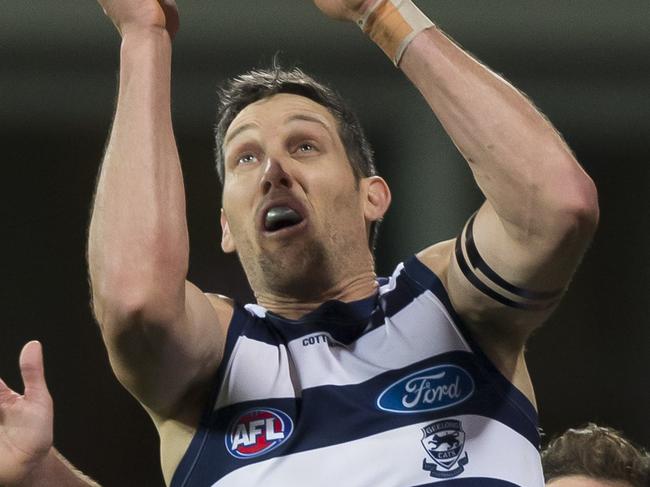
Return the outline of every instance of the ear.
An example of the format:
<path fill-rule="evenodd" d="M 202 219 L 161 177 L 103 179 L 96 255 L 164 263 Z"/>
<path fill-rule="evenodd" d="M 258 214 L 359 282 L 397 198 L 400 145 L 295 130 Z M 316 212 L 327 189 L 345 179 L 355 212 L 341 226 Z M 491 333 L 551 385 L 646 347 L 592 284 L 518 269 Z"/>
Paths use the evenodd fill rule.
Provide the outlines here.
<path fill-rule="evenodd" d="M 222 250 L 226 253 L 231 253 L 236 250 L 232 235 L 230 231 L 228 222 L 223 208 L 222 207 L 220 216 L 220 220 L 222 231 L 222 237 L 221 244 Z"/>
<path fill-rule="evenodd" d="M 388 209 L 391 202 L 391 194 L 388 185 L 384 179 L 378 176 L 373 176 L 363 179 L 366 186 L 366 197 L 364 203 L 364 217 L 368 223 L 381 220 Z"/>

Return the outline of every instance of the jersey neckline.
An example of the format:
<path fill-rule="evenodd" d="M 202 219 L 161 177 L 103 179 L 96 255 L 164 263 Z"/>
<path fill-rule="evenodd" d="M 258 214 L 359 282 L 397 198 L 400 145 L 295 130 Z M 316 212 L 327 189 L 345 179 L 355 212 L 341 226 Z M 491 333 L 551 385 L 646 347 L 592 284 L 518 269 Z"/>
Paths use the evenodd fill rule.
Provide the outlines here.
<path fill-rule="evenodd" d="M 370 295 L 364 298 L 358 300 L 347 302 L 335 299 L 326 301 L 322 303 L 316 308 L 297 319 L 291 319 L 271 311 L 258 304 L 252 306 L 257 310 L 262 311 L 265 317 L 275 322 L 280 322 L 289 325 L 302 325 L 330 319 L 334 317 L 337 322 L 352 323 L 367 322 L 378 303 L 379 291 L 379 287 L 382 283 L 382 280 L 377 280 L 377 289 Z"/>

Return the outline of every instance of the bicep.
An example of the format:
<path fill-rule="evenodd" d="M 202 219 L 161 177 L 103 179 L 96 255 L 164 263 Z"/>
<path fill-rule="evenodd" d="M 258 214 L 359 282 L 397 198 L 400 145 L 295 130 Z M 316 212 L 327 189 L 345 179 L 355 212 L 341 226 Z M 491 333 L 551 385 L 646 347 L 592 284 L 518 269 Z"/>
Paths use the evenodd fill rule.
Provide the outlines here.
<path fill-rule="evenodd" d="M 171 418 L 186 398 L 195 396 L 197 388 L 203 388 L 210 380 L 219 364 L 223 351 L 227 329 L 233 311 L 230 303 L 220 298 L 210 299 L 187 280 L 185 285 L 184 308 L 175 318 L 164 322 L 149 322 L 136 320 L 121 328 L 121 332 L 105 339 L 112 367 L 118 379 L 150 412 L 161 418 Z"/>
<path fill-rule="evenodd" d="M 512 342 L 513 350 L 521 347 L 528 335 L 548 317 L 557 304 L 568 284 L 589 240 L 569 227 L 552 229 L 545 235 L 527 234 L 519 228 L 509 228 L 508 223 L 498 218 L 490 203 L 486 202 L 476 214 L 472 216 L 456 239 L 424 250 L 418 255 L 425 264 L 439 266 L 438 273 L 443 273 L 446 288 L 457 312 L 476 333 L 493 335 Z"/>

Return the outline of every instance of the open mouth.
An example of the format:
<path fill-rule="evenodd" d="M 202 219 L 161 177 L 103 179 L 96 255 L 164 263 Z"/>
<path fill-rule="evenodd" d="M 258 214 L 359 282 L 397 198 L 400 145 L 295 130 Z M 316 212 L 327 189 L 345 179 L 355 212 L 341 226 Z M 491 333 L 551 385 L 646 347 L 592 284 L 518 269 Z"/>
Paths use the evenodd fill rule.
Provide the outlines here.
<path fill-rule="evenodd" d="M 264 225 L 264 229 L 269 232 L 274 232 L 300 224 L 303 220 L 303 217 L 295 210 L 287 206 L 276 206 L 268 209 L 265 214 L 263 223 Z"/>

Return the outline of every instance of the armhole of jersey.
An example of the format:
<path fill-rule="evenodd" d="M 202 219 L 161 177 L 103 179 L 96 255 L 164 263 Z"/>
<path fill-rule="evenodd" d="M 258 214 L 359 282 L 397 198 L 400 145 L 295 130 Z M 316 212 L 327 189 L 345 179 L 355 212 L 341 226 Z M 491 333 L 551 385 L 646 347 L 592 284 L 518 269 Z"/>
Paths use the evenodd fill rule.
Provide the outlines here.
<path fill-rule="evenodd" d="M 421 287 L 432 292 L 444 305 L 452 319 L 454 326 L 465 340 L 476 357 L 481 368 L 489 379 L 506 398 L 534 425 L 537 436 L 537 443 L 539 448 L 538 414 L 535 408 L 528 398 L 509 380 L 504 376 L 487 356 L 475 340 L 467 327 L 452 305 L 446 290 L 442 282 L 435 273 L 419 260 L 415 255 L 404 262 L 404 273 L 413 281 Z"/>
<path fill-rule="evenodd" d="M 233 350 L 238 339 L 244 332 L 249 321 L 250 315 L 239 303 L 235 302 L 233 313 L 228 329 L 223 357 L 211 383 L 211 388 L 208 400 L 205 406 L 197 429 L 172 478 L 170 487 L 184 487 L 189 480 L 193 470 L 202 452 L 209 433 L 209 426 L 213 417 L 215 404 L 224 379 Z"/>

